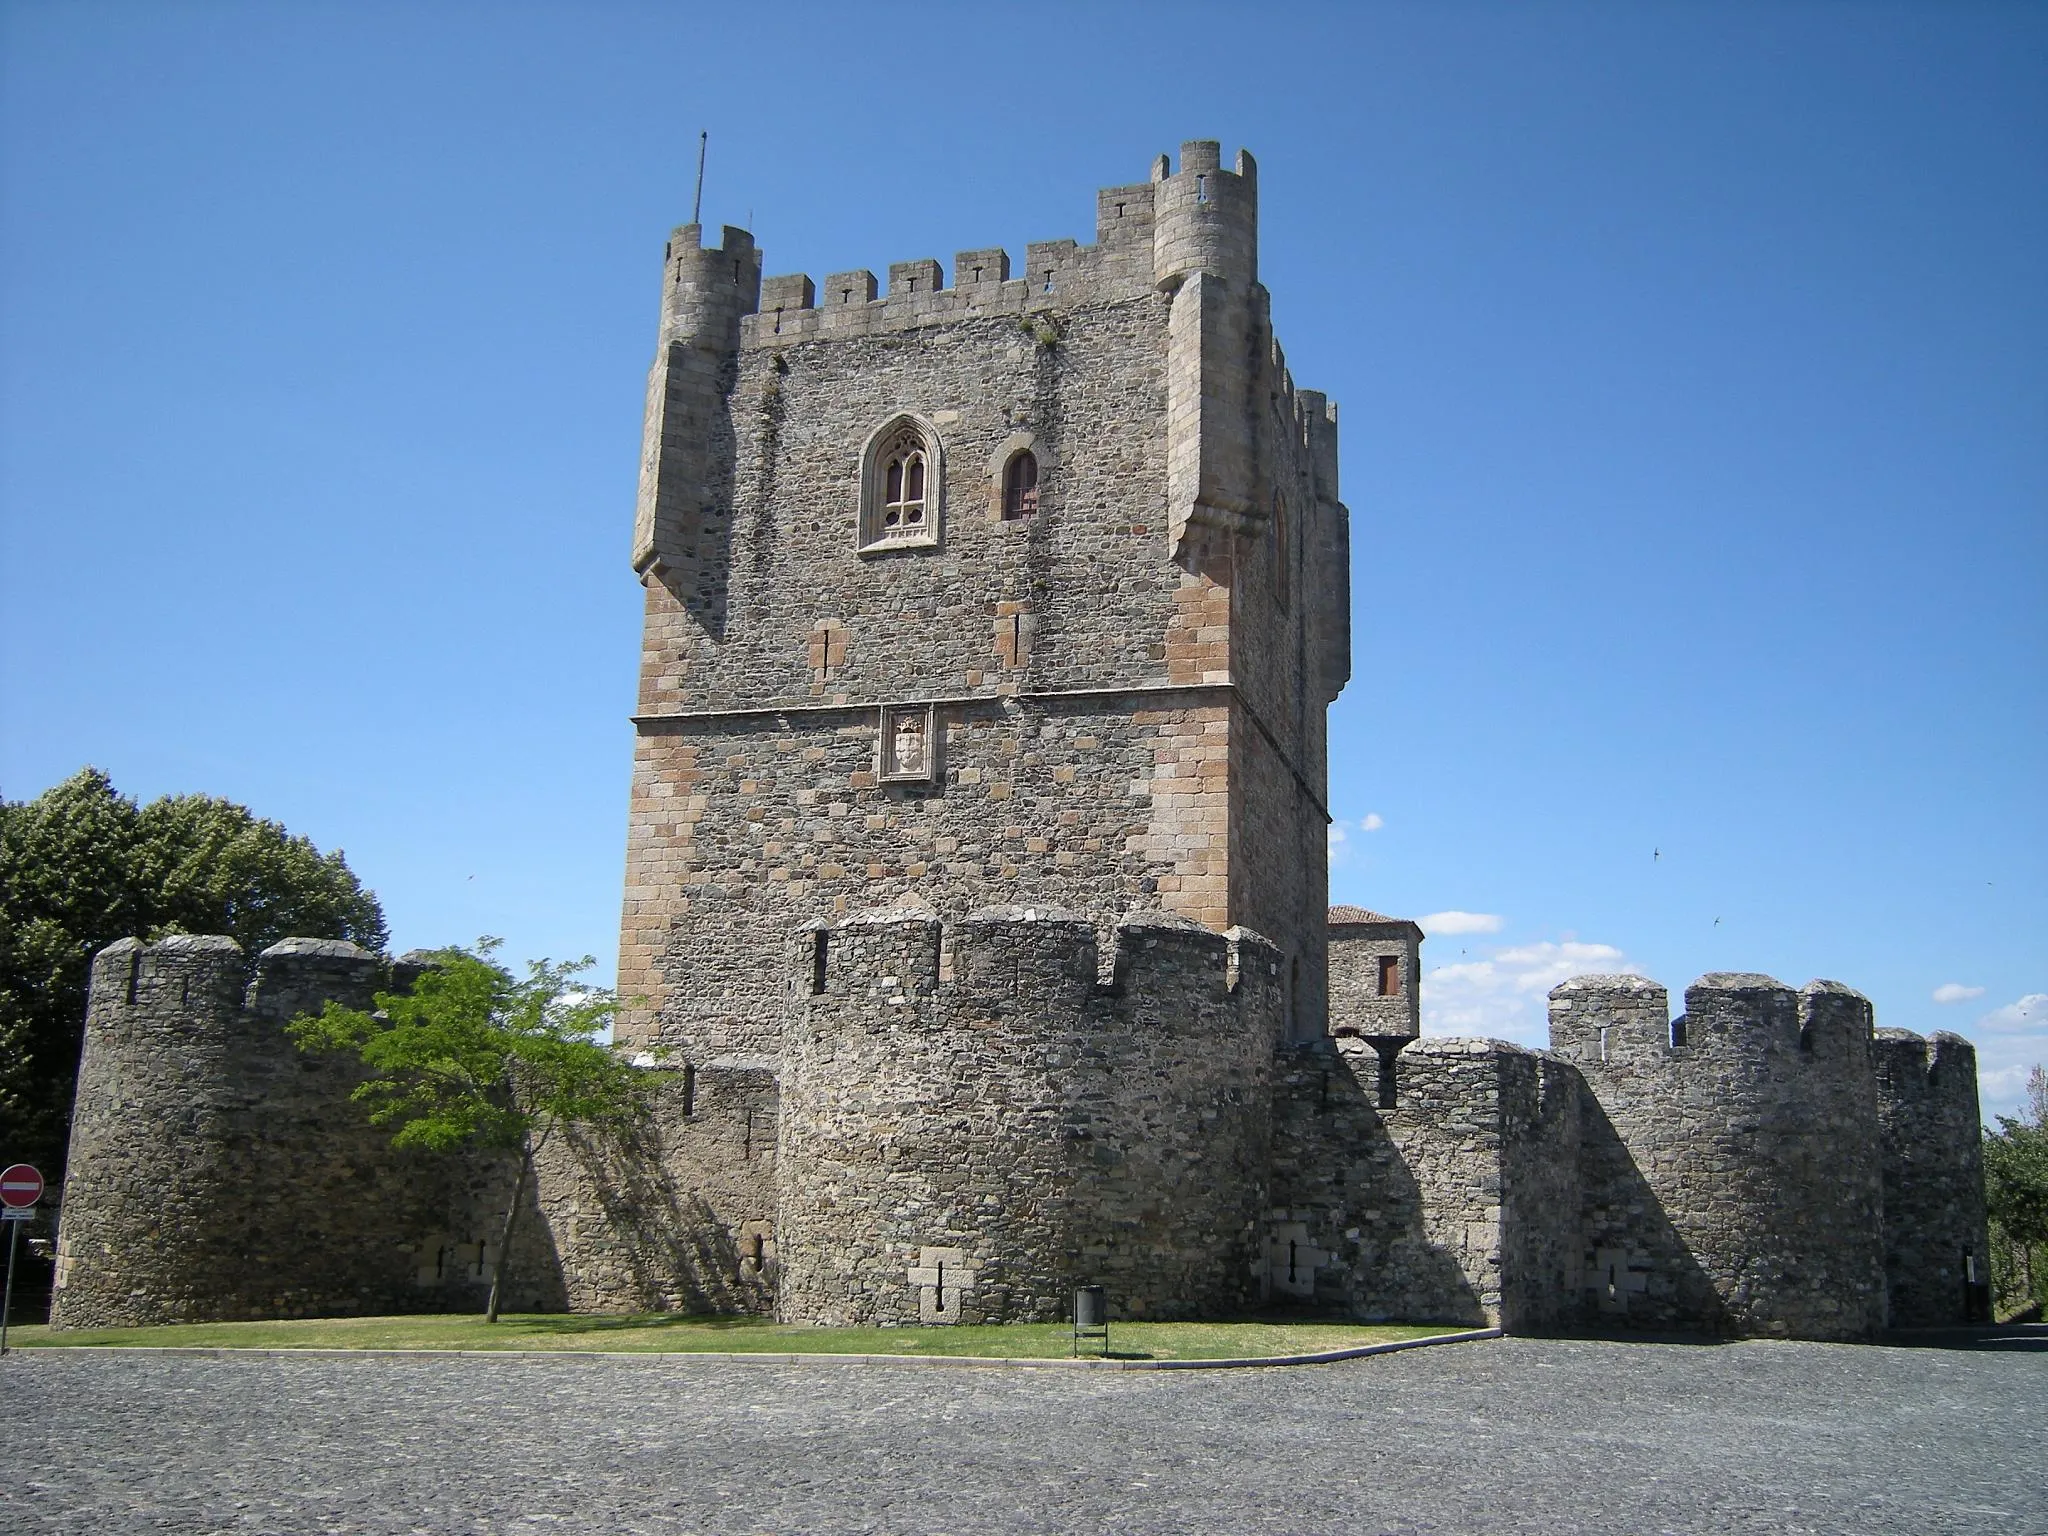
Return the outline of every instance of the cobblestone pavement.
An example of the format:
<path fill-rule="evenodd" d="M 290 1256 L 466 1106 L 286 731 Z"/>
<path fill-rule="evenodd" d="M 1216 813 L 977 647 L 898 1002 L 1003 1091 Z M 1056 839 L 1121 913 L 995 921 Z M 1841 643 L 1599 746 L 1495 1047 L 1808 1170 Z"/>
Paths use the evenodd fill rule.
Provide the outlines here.
<path fill-rule="evenodd" d="M 2048 1359 L 2039 1354 L 1760 1343 L 1721 1346 L 1516 1340 L 1431 1348 L 1331 1366 L 1256 1371 L 1127 1373 L 650 1359 L 184 1357 L 32 1351 L 0 1360 L 0 1529 L 10 1533 L 255 1532 L 955 1533 L 1006 1532 L 1911 1532 L 2048 1532 Z"/>

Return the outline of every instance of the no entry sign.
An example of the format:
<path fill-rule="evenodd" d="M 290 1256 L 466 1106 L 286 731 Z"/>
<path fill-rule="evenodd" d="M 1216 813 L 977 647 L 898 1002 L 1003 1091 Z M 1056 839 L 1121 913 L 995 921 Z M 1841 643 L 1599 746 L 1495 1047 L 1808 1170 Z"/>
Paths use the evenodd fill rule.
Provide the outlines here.
<path fill-rule="evenodd" d="M 14 1164 L 0 1171 L 0 1206 L 15 1208 L 33 1207 L 40 1199 L 44 1190 L 44 1180 L 38 1170 L 28 1164 Z"/>

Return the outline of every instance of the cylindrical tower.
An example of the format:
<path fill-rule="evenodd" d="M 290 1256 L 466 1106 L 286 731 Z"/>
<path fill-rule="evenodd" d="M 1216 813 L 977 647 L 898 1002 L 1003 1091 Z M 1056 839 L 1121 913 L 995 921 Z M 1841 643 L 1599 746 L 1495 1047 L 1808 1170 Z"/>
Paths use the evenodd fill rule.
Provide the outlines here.
<path fill-rule="evenodd" d="M 216 936 L 176 936 L 148 946 L 131 937 L 110 945 L 95 957 L 71 1133 L 51 1316 L 58 1328 L 164 1323 L 218 1318 L 223 1276 L 235 1264 L 235 1214 L 223 1188 L 235 1115 L 230 1090 L 233 1023 L 239 1012 L 244 980 L 244 953 L 233 939 Z"/>
<path fill-rule="evenodd" d="M 1907 1030 L 1877 1030 L 1874 1048 L 1881 1134 L 1885 1254 L 1890 1326 L 1898 1328 L 1942 1327 L 1989 1319 L 1988 1237 L 1982 1162 L 1982 1140 L 1975 1049 L 1967 1039 L 1944 1031 L 1924 1037 Z"/>
<path fill-rule="evenodd" d="M 1278 952 L 1254 934 L 1221 935 L 1163 916 L 1120 924 L 1113 982 L 1099 978 L 1095 929 L 1088 918 L 1042 909 L 986 909 L 945 931 L 924 912 L 884 911 L 805 933 L 798 968 L 799 1009 L 786 1040 L 778 1161 L 779 1315 L 788 1321 L 880 1325 L 1060 1319 L 1077 1279 L 1107 1283 L 1111 1307 L 1121 1316 L 1215 1315 L 1257 1300 L 1258 1223 L 1264 1212 L 1271 1062 L 1282 1021 Z"/>
<path fill-rule="evenodd" d="M 285 939 L 259 956 L 245 997 L 243 951 L 226 937 L 172 937 L 151 945 L 121 940 L 95 958 L 72 1138 L 52 1321 L 62 1327 L 422 1310 L 464 1300 L 462 1281 L 428 1251 L 449 1228 L 451 1163 L 397 1151 L 349 1095 L 366 1074 L 352 1054 L 301 1052 L 285 1026 L 330 1001 L 367 1009 L 387 974 L 382 959 L 342 940 Z M 465 1162 L 462 1175 L 497 1182 L 494 1161 Z"/>
<path fill-rule="evenodd" d="M 1246 290 L 1257 281 L 1257 166 L 1249 151 L 1240 149 L 1233 171 L 1223 171 L 1218 141 L 1188 141 L 1181 146 L 1179 172 L 1171 172 L 1166 156 L 1160 156 L 1153 169 L 1154 272 L 1161 287 L 1171 287 L 1191 272 L 1204 272 Z"/>
<path fill-rule="evenodd" d="M 1588 1240 L 1587 1289 L 1595 1314 L 1632 1323 L 1814 1338 L 1863 1338 L 1884 1326 L 1878 1191 L 1869 1172 L 1877 1166 L 1877 1125 L 1869 1062 L 1870 1017 L 1868 1001 L 1836 983 L 1816 982 L 1800 993 L 1766 975 L 1716 972 L 1687 988 L 1685 1015 L 1666 1023 L 1662 989 L 1640 978 L 1579 977 L 1552 992 L 1552 1048 L 1579 1066 L 1593 1101 L 1584 1123 Z"/>

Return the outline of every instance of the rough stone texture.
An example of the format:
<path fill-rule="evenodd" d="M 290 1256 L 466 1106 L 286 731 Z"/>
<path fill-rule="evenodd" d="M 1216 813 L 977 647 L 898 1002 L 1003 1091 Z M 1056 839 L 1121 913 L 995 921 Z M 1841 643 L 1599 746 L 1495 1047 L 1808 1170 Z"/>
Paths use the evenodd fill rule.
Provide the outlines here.
<path fill-rule="evenodd" d="M 1351 906 L 1332 906 L 1328 911 L 1329 1022 L 1332 1032 L 1391 1041 L 1420 1035 L 1420 945 L 1424 936 L 1418 925 Z"/>
<path fill-rule="evenodd" d="M 222 937 L 172 937 L 149 946 L 130 939 L 110 946 L 94 962 L 51 1317 L 58 1327 L 442 1309 L 477 1303 L 511 1183 L 509 1166 L 495 1159 L 448 1160 L 397 1152 L 347 1096 L 363 1074 L 351 1057 L 302 1053 L 284 1031 L 288 1020 L 331 999 L 365 1008 L 390 975 L 381 959 L 344 942 L 290 939 L 263 952 L 250 979 L 240 946 Z M 530 1220 L 521 1304 L 560 1305 L 540 1223 Z"/>
<path fill-rule="evenodd" d="M 538 1206 L 557 1258 L 562 1291 L 570 1310 L 594 1312 L 768 1312 L 773 1310 L 777 1271 L 776 1204 L 777 1067 L 772 1061 L 728 1057 L 693 1066 L 649 1067 L 650 1113 L 627 1129 L 604 1133 L 574 1125 L 557 1134 L 537 1159 Z"/>
<path fill-rule="evenodd" d="M 24 1351 L 0 1365 L 0 1420 L 16 1469 L 0 1486 L 0 1529 L 57 1536 L 127 1536 L 168 1531 L 385 1536 L 494 1536 L 536 1530 L 627 1536 L 780 1533 L 1184 1536 L 1188 1533 L 1552 1536 L 1562 1530 L 1617 1536 L 2013 1536 L 2042 1530 L 2039 1436 L 2048 1383 L 2040 1355 L 1762 1342 L 1717 1346 L 1506 1339 L 1297 1370 L 1133 1372 L 777 1364 L 677 1358 L 190 1358 L 122 1352 Z"/>
<path fill-rule="evenodd" d="M 871 272 L 767 277 L 746 231 L 676 230 L 666 253 L 633 548 L 645 614 L 620 961 L 621 1044 L 647 1056 L 653 1112 L 627 1135 L 567 1131 L 546 1146 L 514 1271 L 539 1299 L 595 1309 L 777 1310 L 794 1319 L 920 1323 L 1059 1316 L 1075 1279 L 1103 1281 L 1119 1315 L 1203 1315 L 1276 1299 L 1359 1317 L 1488 1320 L 1530 1330 L 1591 1321 L 1857 1339 L 1894 1320 L 1946 1321 L 1984 1244 L 1973 1061 L 1960 1042 L 1880 1043 L 1882 1110 L 1867 1001 L 1830 982 L 1795 993 L 1764 976 L 1704 977 L 1674 1028 L 1662 988 L 1638 978 L 1579 978 L 1552 994 L 1553 1052 L 1418 1038 L 1421 930 L 1408 921 L 1327 903 L 1327 707 L 1349 680 L 1349 535 L 1330 403 L 1292 385 L 1257 275 L 1257 166 L 1198 140 L 1141 182 L 1097 195 L 1097 241 L 969 251 Z M 507 1170 L 485 1158 L 415 1167 L 362 1125 L 344 1065 L 299 1058 L 278 1026 L 328 996 L 365 1001 L 383 963 L 346 947 L 291 940 L 270 953 L 245 1004 L 239 952 L 196 940 L 109 949 L 97 973 L 64 1230 L 60 1319 L 79 1322 L 431 1305 L 475 1291 Z M 1008 507 L 1005 474 L 1032 454 L 1036 503 Z"/>
<path fill-rule="evenodd" d="M 1600 1314 L 1635 1326 L 1697 1326 L 1822 1338 L 1867 1338 L 1885 1323 L 1877 1124 L 1868 1003 L 1837 983 L 1814 983 L 1802 995 L 1764 975 L 1710 974 L 1687 989 L 1685 1017 L 1669 1021 L 1663 989 L 1638 977 L 1580 977 L 1551 993 L 1551 1048 L 1583 1073 L 1582 1135 L 1586 1148 L 1587 1270 Z"/>
<path fill-rule="evenodd" d="M 1876 1030 L 1877 1095 L 1882 1157 L 1885 1266 L 1893 1328 L 1950 1326 L 1970 1319 L 1970 1286 L 1988 1287 L 1986 1218 L 1981 1157 L 1980 1113 L 1974 1047 L 1962 1037 L 1942 1031 L 1925 1038 L 1905 1030 Z M 1978 1305 L 1988 1317 L 1988 1292 L 1980 1292 Z"/>
<path fill-rule="evenodd" d="M 1181 171 L 1100 193 L 1096 244 L 1032 244 L 1015 278 L 1002 251 L 963 251 L 948 274 L 932 259 L 894 263 L 884 295 L 868 273 L 760 278 L 751 238 L 729 229 L 715 252 L 688 226 L 669 244 L 660 348 L 650 382 L 636 565 L 648 589 L 620 967 L 624 1040 L 670 1047 L 690 1061 L 777 1051 L 790 1008 L 760 984 L 795 928 L 916 896 L 949 921 L 994 901 L 1112 914 L 1159 907 L 1219 931 L 1241 924 L 1282 947 L 1290 1033 L 1310 1038 L 1324 1031 L 1325 708 L 1349 675 L 1348 516 L 1338 499 L 1334 412 L 1321 396 L 1293 389 L 1256 273 L 1256 170 L 1247 154 L 1226 171 L 1214 142 L 1183 145 Z M 863 449 L 891 422 L 917 422 L 934 452 L 928 539 L 862 547 Z M 888 709 L 934 702 L 934 770 L 922 785 L 883 782 L 879 730 Z M 1002 469 L 1024 447 L 1040 461 L 1036 511 L 1001 517 Z"/>
<path fill-rule="evenodd" d="M 1272 1284 L 1274 1295 L 1363 1320 L 1427 1319 L 1535 1330 L 1575 1320 L 1578 1234 L 1576 1073 L 1554 1059 L 1502 1042 L 1429 1037 L 1400 1051 L 1389 1082 L 1378 1052 L 1351 1038 L 1294 1051 L 1282 1074 L 1275 1116 Z"/>
<path fill-rule="evenodd" d="M 883 911 L 810 932 L 809 994 L 788 1039 L 780 1155 L 781 1318 L 826 1324 L 1058 1320 L 1078 1281 L 1106 1283 L 1115 1316 L 1164 1317 L 1226 1314 L 1258 1300 L 1258 1247 L 1268 1149 L 1268 1079 L 1282 1020 L 1278 954 L 1254 934 L 1217 935 L 1180 920 L 1135 917 L 1117 926 L 1110 978 L 1100 976 L 1095 928 L 1085 917 L 1024 909 L 991 909 L 946 928 L 918 911 Z"/>

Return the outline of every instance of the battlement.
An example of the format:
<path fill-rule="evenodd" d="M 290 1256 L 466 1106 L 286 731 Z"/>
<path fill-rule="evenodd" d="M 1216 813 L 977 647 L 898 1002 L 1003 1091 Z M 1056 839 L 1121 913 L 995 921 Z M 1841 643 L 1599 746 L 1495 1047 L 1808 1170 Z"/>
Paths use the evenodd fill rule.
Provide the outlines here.
<path fill-rule="evenodd" d="M 148 1016 L 163 1022 L 180 1019 L 190 1029 L 225 1024 L 241 1015 L 282 1023 L 304 1012 L 316 1012 L 327 999 L 367 1008 L 375 991 L 409 983 L 432 961 L 421 951 L 391 962 L 348 941 L 287 937 L 259 953 L 252 966 L 239 942 L 222 935 L 173 935 L 151 943 L 130 937 L 109 944 L 94 957 L 90 987 L 90 1011 L 105 1027 L 118 1028 L 121 1020 Z"/>
<path fill-rule="evenodd" d="M 1170 290 L 1193 271 L 1247 286 L 1257 283 L 1257 167 L 1249 151 L 1239 150 L 1233 171 L 1222 170 L 1219 143 L 1199 140 L 1182 144 L 1180 171 L 1173 172 L 1164 154 L 1154 163 L 1154 261 L 1156 282 Z"/>
<path fill-rule="evenodd" d="M 1968 1099 L 1973 1107 L 1978 1099 L 1976 1050 L 1973 1043 L 1959 1035 L 1941 1030 L 1927 1036 L 1899 1028 L 1875 1029 L 1872 1049 L 1882 1096 L 1901 1102 Z"/>
<path fill-rule="evenodd" d="M 761 256 L 749 231 L 725 225 L 719 246 L 707 248 L 701 244 L 701 226 L 689 223 L 672 231 L 665 249 L 661 340 L 664 345 L 679 342 L 724 351 L 737 344 L 739 319 L 758 309 L 762 287 Z"/>
<path fill-rule="evenodd" d="M 1583 1067 L 1641 1058 L 1659 1059 L 1670 1051 L 1672 1040 L 1668 993 L 1664 986 L 1644 976 L 1629 974 L 1589 974 L 1568 979 L 1549 992 L 1549 1032 L 1551 1050 Z"/>
<path fill-rule="evenodd" d="M 1588 975 L 1568 979 L 1549 993 L 1551 1049 L 1584 1068 L 1648 1066 L 1735 1056 L 1756 1058 L 1776 1054 L 1846 1065 L 1863 1072 L 1874 1023 L 1870 1000 L 1842 983 L 1817 979 L 1798 990 L 1760 973 L 1709 973 L 1685 989 L 1685 1013 L 1671 1019 L 1666 989 L 1648 978 L 1630 975 Z"/>
<path fill-rule="evenodd" d="M 1240 927 L 1220 933 L 1170 913 L 1147 911 L 1128 913 L 1114 924 L 1111 964 L 1102 967 L 1097 925 L 1089 916 L 1050 908 L 1003 906 L 977 910 L 949 925 L 922 908 L 897 907 L 857 913 L 836 923 L 814 922 L 799 929 L 791 959 L 796 997 L 867 998 L 892 1009 L 930 998 L 945 1006 L 964 1001 L 1000 1013 L 1030 1007 L 1085 1007 L 1094 998 L 1232 997 L 1247 983 L 1278 987 L 1281 951 L 1263 936 Z"/>
<path fill-rule="evenodd" d="M 748 305 L 739 335 L 742 346 L 767 347 L 904 329 L 987 315 L 1017 315 L 1081 304 L 1134 298 L 1175 286 L 1197 271 L 1249 288 L 1257 283 L 1257 168 L 1249 152 L 1240 151 L 1234 170 L 1224 170 L 1216 141 L 1193 141 L 1181 147 L 1181 171 L 1174 173 L 1168 156 L 1158 156 L 1150 181 L 1104 188 L 1096 194 L 1096 243 L 1083 246 L 1071 238 L 1029 243 L 1015 276 L 1007 250 L 989 246 L 959 251 L 949 270 L 932 256 L 890 263 L 884 285 L 866 268 L 831 274 L 820 288 L 804 273 L 758 279 L 758 312 Z M 743 273 L 749 256 L 759 265 L 746 232 L 727 229 L 727 241 L 746 240 L 745 251 L 714 253 Z M 669 246 L 672 275 L 683 266 L 680 237 Z M 695 225 L 677 233 L 695 239 Z"/>

